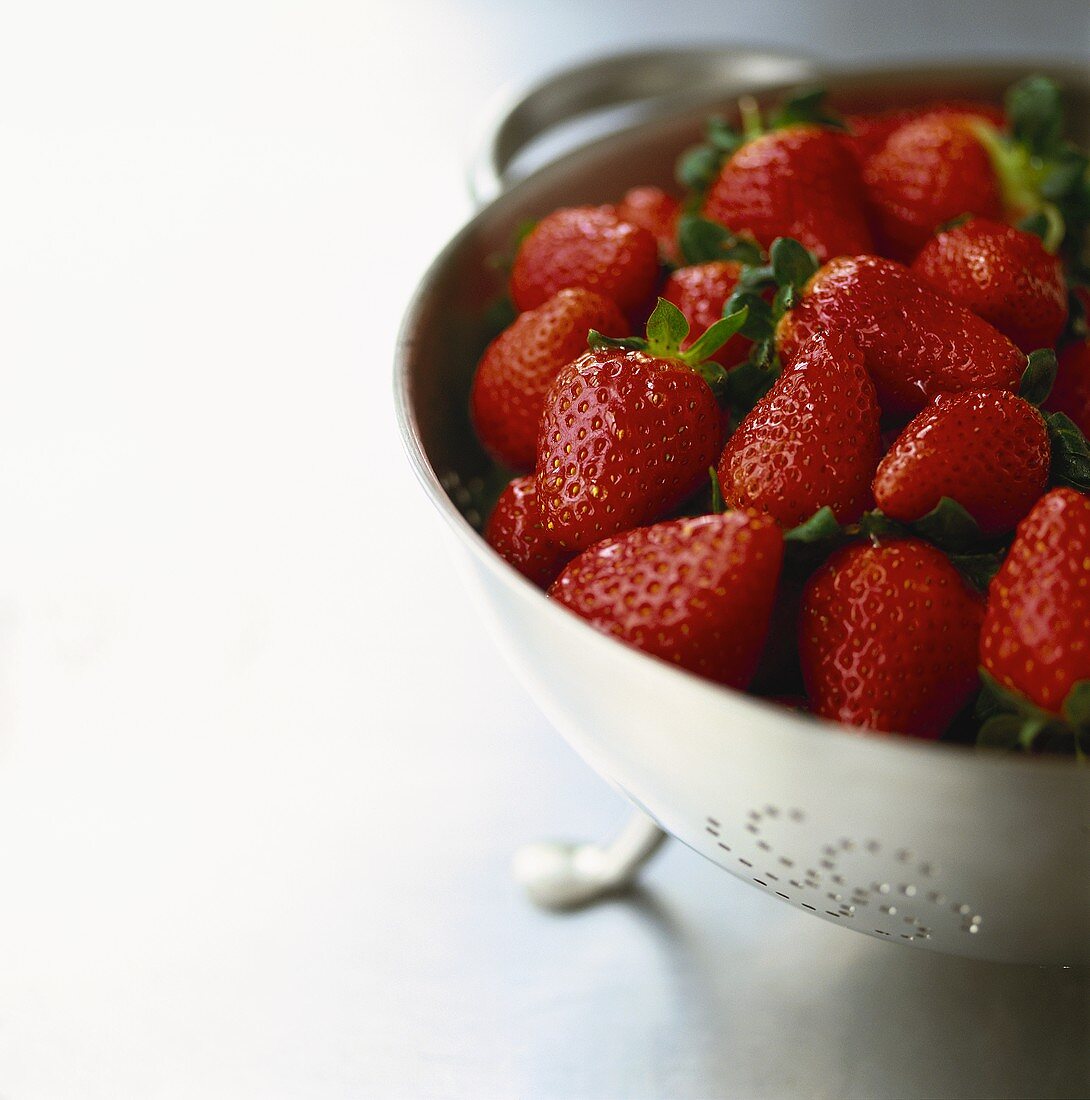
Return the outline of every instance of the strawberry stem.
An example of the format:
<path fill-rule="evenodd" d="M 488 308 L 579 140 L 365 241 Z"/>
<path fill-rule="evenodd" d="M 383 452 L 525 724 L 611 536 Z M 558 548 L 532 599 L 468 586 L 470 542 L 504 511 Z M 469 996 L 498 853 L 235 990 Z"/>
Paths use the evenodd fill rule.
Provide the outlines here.
<path fill-rule="evenodd" d="M 746 141 L 751 141 L 763 135 L 765 131 L 758 103 L 754 97 L 750 95 L 739 97 L 738 104 L 742 124 L 743 134 Z"/>
<path fill-rule="evenodd" d="M 1066 229 L 1063 217 L 1055 204 L 1046 200 L 1042 194 L 1042 186 L 1048 174 L 1048 166 L 1037 156 L 1033 155 L 1025 145 L 1007 138 L 991 124 L 981 120 L 975 120 L 972 124 L 973 131 L 987 152 L 999 183 L 1004 207 L 1021 219 L 1037 214 L 1043 218 L 1042 231 L 1042 243 L 1047 251 L 1054 254 L 1062 243 Z"/>
<path fill-rule="evenodd" d="M 725 513 L 727 510 L 722 493 L 721 486 L 716 468 L 712 465 L 708 470 L 709 474 L 711 491 L 711 512 L 716 515 Z"/>

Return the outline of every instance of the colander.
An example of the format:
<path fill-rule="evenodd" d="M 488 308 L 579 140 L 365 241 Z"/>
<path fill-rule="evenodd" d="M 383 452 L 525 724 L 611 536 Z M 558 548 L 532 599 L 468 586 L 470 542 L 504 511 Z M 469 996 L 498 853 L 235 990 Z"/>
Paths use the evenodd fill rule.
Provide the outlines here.
<path fill-rule="evenodd" d="M 798 82 L 821 82 L 840 108 L 873 107 L 940 97 L 998 100 L 1006 86 L 1028 72 L 1048 72 L 1065 88 L 1074 136 L 1085 141 L 1090 113 L 1090 73 L 1032 61 L 844 69 L 756 51 L 701 49 L 613 57 L 559 74 L 496 112 L 471 176 L 477 194 L 489 201 L 435 259 L 406 313 L 397 349 L 396 394 L 403 441 L 419 480 L 453 533 L 471 600 L 490 622 L 500 647 L 543 711 L 583 757 L 638 809 L 621 836 L 608 845 L 534 845 L 519 854 L 515 869 L 537 901 L 551 906 L 585 903 L 626 883 L 668 834 L 770 897 L 842 927 L 909 947 L 1010 962 L 1073 964 L 1090 961 L 1090 770 L 1065 759 L 998 755 L 957 745 L 862 734 L 796 714 L 702 680 L 609 639 L 549 600 L 492 552 L 479 536 L 485 487 L 496 479 L 467 422 L 467 398 L 473 370 L 488 336 L 483 315 L 504 281 L 488 259 L 509 249 L 517 226 L 558 206 L 612 201 L 631 185 L 668 184 L 676 155 L 700 138 L 703 120 L 714 107 L 727 108 L 743 92 L 768 102 Z M 641 99 L 607 135 L 511 183 L 512 165 L 541 132 L 576 115 Z"/>

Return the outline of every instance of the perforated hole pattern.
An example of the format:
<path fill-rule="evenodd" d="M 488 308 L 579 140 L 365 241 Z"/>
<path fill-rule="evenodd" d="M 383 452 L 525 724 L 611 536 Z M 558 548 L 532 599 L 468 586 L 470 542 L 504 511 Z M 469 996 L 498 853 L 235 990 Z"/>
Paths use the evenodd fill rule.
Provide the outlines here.
<path fill-rule="evenodd" d="M 841 837 L 810 850 L 802 827 L 807 823 L 804 810 L 768 805 L 749 811 L 741 821 L 726 827 L 719 818 L 708 816 L 704 824 L 710 855 L 715 862 L 798 908 L 822 915 L 874 936 L 911 942 L 926 941 L 948 934 L 977 935 L 982 932 L 983 918 L 973 905 L 959 898 L 948 897 L 941 887 L 941 868 L 905 848 L 890 847 L 877 839 Z"/>

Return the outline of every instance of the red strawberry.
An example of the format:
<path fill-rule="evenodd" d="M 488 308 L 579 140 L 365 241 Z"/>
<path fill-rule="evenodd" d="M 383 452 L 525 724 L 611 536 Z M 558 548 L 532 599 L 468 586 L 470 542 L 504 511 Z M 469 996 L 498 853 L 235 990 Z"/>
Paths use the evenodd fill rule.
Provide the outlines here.
<path fill-rule="evenodd" d="M 1039 237 L 1011 226 L 976 217 L 966 223 L 938 234 L 925 244 L 912 265 L 912 270 L 920 279 L 990 323 L 1026 352 L 1054 346 L 1064 329 L 1068 312 L 1067 291 L 1061 259 L 1046 251 Z"/>
<path fill-rule="evenodd" d="M 617 215 L 623 220 L 646 229 L 654 235 L 657 240 L 661 257 L 672 263 L 678 262 L 677 233 L 677 224 L 682 209 L 680 201 L 660 188 L 652 186 L 642 186 L 628 190 L 616 207 Z"/>
<path fill-rule="evenodd" d="M 891 133 L 883 145 L 865 164 L 863 178 L 880 250 L 898 259 L 909 261 L 942 224 L 967 213 L 998 220 L 1005 214 L 1001 186 L 990 153 L 979 136 L 983 121 L 973 116 L 954 112 L 938 111 L 908 122 Z"/>
<path fill-rule="evenodd" d="M 879 412 L 874 387 L 866 372 L 862 354 L 854 337 L 840 333 L 816 333 L 794 356 L 769 392 L 754 406 L 726 445 L 717 470 L 724 500 L 734 507 L 750 507 L 769 514 L 785 527 L 793 527 L 827 504 L 842 523 L 855 522 L 870 503 L 870 485 L 879 457 Z"/>
<path fill-rule="evenodd" d="M 693 369 L 741 326 L 742 313 L 719 322 L 685 352 L 679 350 L 689 331 L 684 318 L 673 305 L 661 299 L 647 325 L 648 341 L 594 341 L 596 348 L 561 370 L 547 396 L 538 447 L 537 472 L 539 501 L 550 538 L 567 549 L 580 550 L 605 537 L 659 519 L 705 482 L 708 468 L 717 459 L 722 443 L 722 416 L 709 384 Z"/>
<path fill-rule="evenodd" d="M 910 422 L 882 461 L 874 479 L 874 496 L 884 514 L 906 523 L 918 520 L 935 508 L 943 496 L 955 499 L 976 521 L 986 535 L 1011 530 L 1045 490 L 1048 482 L 1051 451 L 1045 419 L 1033 405 L 1008 391 L 984 391 L 941 395 Z"/>
<path fill-rule="evenodd" d="M 1001 130 L 1006 124 L 1003 110 L 993 105 L 968 101 L 934 101 L 929 103 L 911 107 L 900 107 L 874 112 L 862 112 L 846 116 L 845 120 L 849 133 L 849 143 L 862 165 L 881 149 L 891 134 L 902 126 L 925 115 L 936 113 L 953 113 L 979 117 Z"/>
<path fill-rule="evenodd" d="M 938 393 L 975 389 L 1015 389 L 1025 368 L 1026 356 L 1007 338 L 982 319 L 920 282 L 914 274 L 899 264 L 873 255 L 831 260 L 807 284 L 802 301 L 779 321 L 776 338 L 781 355 L 789 359 L 816 330 L 843 330 L 857 332 L 882 411 L 892 417 L 908 416 L 920 410 Z"/>
<path fill-rule="evenodd" d="M 1057 714 L 1074 684 L 1090 678 L 1090 498 L 1065 486 L 1045 494 L 1021 524 L 1007 558 L 991 584 L 981 640 L 981 661 L 986 671 L 1003 686 L 1018 693 L 1046 711 Z"/>
<path fill-rule="evenodd" d="M 769 519 L 739 512 L 669 521 L 601 541 L 570 562 L 548 593 L 600 630 L 661 659 L 731 687 L 742 688 L 749 683 L 761 655 L 779 575 L 783 550 L 782 534 Z"/>
<path fill-rule="evenodd" d="M 1064 347 L 1058 356 L 1058 370 L 1056 380 L 1046 404 L 1050 410 L 1065 413 L 1085 435 L 1090 435 L 1090 340 L 1079 340 Z"/>
<path fill-rule="evenodd" d="M 537 308 L 523 313 L 489 345 L 479 364 L 470 393 L 471 416 L 481 442 L 497 461 L 514 469 L 533 469 L 545 394 L 560 369 L 586 350 L 588 333 L 592 328 L 611 336 L 621 336 L 629 330 L 624 317 L 613 302 L 591 291 L 578 288 L 562 290 Z"/>
<path fill-rule="evenodd" d="M 805 593 L 800 623 L 800 646 L 804 679 L 814 711 L 821 716 L 863 728 L 933 739 L 944 731 L 978 685 L 977 653 L 984 603 L 939 550 L 917 539 L 901 539 L 880 544 L 856 543 L 837 552 L 812 578 Z"/>
<path fill-rule="evenodd" d="M 796 125 L 767 133 L 744 144 L 726 160 L 706 197 L 704 215 L 736 232 L 750 233 L 764 249 L 777 237 L 794 237 L 823 260 L 834 256 L 872 251 L 872 242 L 863 207 L 861 183 L 857 164 L 838 133 L 814 125 Z"/>
<path fill-rule="evenodd" d="M 500 496 L 485 528 L 484 536 L 489 545 L 504 559 L 533 583 L 544 589 L 552 583 L 573 555 L 554 545 L 547 537 L 537 500 L 536 479 L 532 474 L 511 481 Z"/>
<path fill-rule="evenodd" d="M 563 288 L 580 287 L 594 291 L 612 300 L 627 314 L 639 310 L 652 295 L 658 276 L 658 248 L 654 235 L 646 229 L 621 219 L 611 207 L 592 207 L 561 208 L 542 218 L 521 242 L 511 271 L 510 290 L 515 306 L 520 310 L 534 309 Z"/>
<path fill-rule="evenodd" d="M 690 336 L 686 343 L 686 347 L 723 316 L 723 306 L 735 289 L 741 269 L 740 265 L 729 261 L 713 261 L 677 269 L 669 276 L 662 290 L 662 297 L 679 308 L 690 326 Z M 712 358 L 728 369 L 743 361 L 749 354 L 751 343 L 741 335 L 735 335 Z"/>

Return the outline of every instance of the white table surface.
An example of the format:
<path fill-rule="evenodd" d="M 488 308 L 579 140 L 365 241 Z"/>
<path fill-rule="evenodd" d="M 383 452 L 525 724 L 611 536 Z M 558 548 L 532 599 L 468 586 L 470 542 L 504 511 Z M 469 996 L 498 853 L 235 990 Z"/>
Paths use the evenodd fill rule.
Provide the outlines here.
<path fill-rule="evenodd" d="M 399 454 L 388 393 L 393 330 L 424 264 L 468 213 L 460 172 L 472 123 L 494 89 L 595 51 L 653 41 L 734 40 L 793 46 L 830 57 L 1017 52 L 1087 61 L 1090 11 L 1083 3 L 856 4 L 573 2 L 195 2 L 173 5 L 105 2 L 7 5 L 0 30 L 0 730 L 0 1095 L 7 1098 L 568 1097 L 1082 1095 L 1090 1088 L 1090 980 L 1084 973 L 981 966 L 876 944 L 779 906 L 676 847 L 661 855 L 635 899 L 563 919 L 532 911 L 507 877 L 512 849 L 543 834 L 604 835 L 623 821 L 624 807 L 547 727 L 510 676 L 458 587 L 441 531 Z"/>

